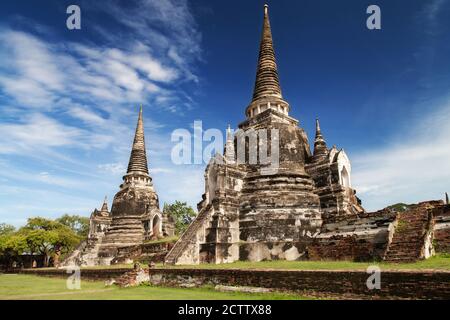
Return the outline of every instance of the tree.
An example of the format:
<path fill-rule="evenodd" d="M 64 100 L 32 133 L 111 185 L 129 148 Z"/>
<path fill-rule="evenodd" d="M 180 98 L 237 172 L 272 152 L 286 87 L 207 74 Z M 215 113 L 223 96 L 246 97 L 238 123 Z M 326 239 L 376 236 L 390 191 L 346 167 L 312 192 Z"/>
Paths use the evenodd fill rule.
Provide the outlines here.
<path fill-rule="evenodd" d="M 31 254 L 37 253 L 44 255 L 44 265 L 45 267 L 49 266 L 50 259 L 53 258 L 55 264 L 57 264 L 61 255 L 70 251 L 80 242 L 81 238 L 73 231 L 68 227 L 58 222 L 43 218 L 38 217 L 28 219 L 27 225 L 21 228 L 18 233 L 24 237 Z"/>
<path fill-rule="evenodd" d="M 192 207 L 188 206 L 186 202 L 175 201 L 175 203 L 171 204 L 164 204 L 163 213 L 167 215 L 173 219 L 175 223 L 175 232 L 178 234 L 182 234 L 186 229 L 188 225 L 192 222 L 194 218 L 197 214 Z"/>
<path fill-rule="evenodd" d="M 16 230 L 14 226 L 12 225 L 7 224 L 3 223 L 0 223 L 0 235 L 8 235 L 13 234 Z"/>
<path fill-rule="evenodd" d="M 0 235 L 0 264 L 5 266 L 8 268 L 12 267 L 14 261 L 19 262 L 19 256 L 28 249 L 25 237 L 21 235 L 12 233 L 10 234 L 6 234 Z"/>
<path fill-rule="evenodd" d="M 72 215 L 66 214 L 61 217 L 55 220 L 58 222 L 68 227 L 73 231 L 79 236 L 83 238 L 87 238 L 89 231 L 89 218 L 76 215 Z"/>
<path fill-rule="evenodd" d="M 404 212 L 410 209 L 412 205 L 407 204 L 403 203 L 396 203 L 396 204 L 389 206 L 385 209 L 389 209 L 395 212 L 400 212 L 398 213 Z"/>

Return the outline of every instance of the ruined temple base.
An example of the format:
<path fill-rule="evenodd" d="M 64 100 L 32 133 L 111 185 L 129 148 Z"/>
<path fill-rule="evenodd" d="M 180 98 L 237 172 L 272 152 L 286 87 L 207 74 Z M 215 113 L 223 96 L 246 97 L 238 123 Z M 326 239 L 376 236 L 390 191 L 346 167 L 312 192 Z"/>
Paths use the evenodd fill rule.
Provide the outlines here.
<path fill-rule="evenodd" d="M 271 260 L 285 260 L 289 261 L 302 260 L 307 258 L 306 250 L 308 245 L 303 241 L 299 241 L 295 242 L 291 241 L 278 241 L 276 242 L 265 242 L 245 243 L 241 243 L 239 248 L 240 254 L 240 260 L 256 262 Z"/>

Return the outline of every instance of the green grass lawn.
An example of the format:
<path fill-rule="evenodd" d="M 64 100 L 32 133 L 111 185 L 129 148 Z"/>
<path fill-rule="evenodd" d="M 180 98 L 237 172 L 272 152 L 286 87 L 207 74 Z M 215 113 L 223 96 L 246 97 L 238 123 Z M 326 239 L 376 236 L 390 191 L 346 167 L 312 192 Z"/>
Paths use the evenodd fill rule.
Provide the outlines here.
<path fill-rule="evenodd" d="M 439 270 L 450 271 L 450 254 L 439 254 L 426 260 L 410 263 L 390 263 L 377 261 L 371 262 L 335 261 L 293 261 L 277 260 L 257 262 L 239 261 L 234 263 L 222 264 L 179 265 L 175 266 L 171 265 L 156 264 L 156 268 L 187 268 L 210 269 L 280 269 L 285 270 L 289 269 L 296 270 L 366 270 L 368 266 L 378 265 L 383 270 Z M 122 264 L 110 266 L 102 266 L 82 267 L 82 269 L 100 269 L 123 268 L 133 269 L 133 264 Z M 144 268 L 147 264 L 141 263 Z"/>
<path fill-rule="evenodd" d="M 334 261 L 291 261 L 279 260 L 256 262 L 241 261 L 227 264 L 211 264 L 189 265 L 176 265 L 178 266 L 158 264 L 155 267 L 162 268 L 188 268 L 211 269 L 231 269 L 235 268 L 240 269 L 284 269 L 307 270 L 366 270 L 368 266 L 378 265 L 383 270 L 445 270 L 450 271 L 450 254 L 439 254 L 426 260 L 410 263 L 391 263 L 375 261 L 373 262 Z M 128 268 L 133 268 L 133 264 L 120 264 L 122 265 L 105 266 L 83 267 L 81 268 L 92 269 Z M 145 264 L 140 264 L 145 267 Z"/>
<path fill-rule="evenodd" d="M 311 299 L 309 298 L 296 295 L 280 293 L 269 293 L 253 294 L 221 292 L 217 291 L 212 288 L 171 288 L 163 287 L 143 286 L 128 288 L 120 288 L 116 286 L 105 287 L 104 282 L 92 281 L 81 281 L 81 290 L 70 290 L 66 288 L 66 279 L 12 274 L 0 274 L 0 300 L 10 299 L 17 300 L 23 299 L 30 300 L 201 300 L 222 300 L 226 299 L 235 300 L 248 300 L 252 299 L 261 300 L 278 300 Z"/>
<path fill-rule="evenodd" d="M 450 271 L 450 255 L 446 254 L 441 254 L 432 257 L 426 260 L 412 263 L 399 263 L 399 264 L 383 262 L 363 262 L 341 261 L 290 261 L 280 260 L 256 262 L 249 262 L 243 261 L 227 264 L 207 264 L 183 266 L 169 266 L 157 265 L 158 267 L 167 268 L 186 268 L 219 269 L 231 269 L 235 268 L 242 269 L 284 269 L 307 270 L 366 270 L 368 266 L 378 265 L 383 270 L 446 270 Z"/>

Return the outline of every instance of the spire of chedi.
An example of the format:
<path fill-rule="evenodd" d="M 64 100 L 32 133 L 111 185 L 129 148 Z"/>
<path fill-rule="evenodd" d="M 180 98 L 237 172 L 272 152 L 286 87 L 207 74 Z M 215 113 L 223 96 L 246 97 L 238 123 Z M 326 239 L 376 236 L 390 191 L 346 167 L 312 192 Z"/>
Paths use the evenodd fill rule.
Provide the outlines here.
<path fill-rule="evenodd" d="M 251 105 L 247 107 L 246 113 L 249 118 L 254 116 L 268 109 L 274 109 L 286 114 L 289 112 L 289 106 L 287 102 L 283 100 L 279 79 L 276 60 L 268 11 L 268 7 L 267 3 L 264 7 L 263 29 L 260 42 L 259 55 L 255 83 Z"/>
<path fill-rule="evenodd" d="M 319 119 L 316 119 L 316 131 L 314 145 L 314 150 L 313 154 L 314 158 L 320 158 L 328 155 L 328 150 L 325 139 L 324 138 L 321 132 L 320 126 Z"/>
<path fill-rule="evenodd" d="M 124 182 L 121 186 L 122 189 L 130 185 L 135 185 L 152 186 L 152 180 L 149 174 L 146 151 L 144 133 L 143 112 L 142 105 L 140 109 L 133 143 L 130 157 L 127 172 L 123 178 Z"/>
<path fill-rule="evenodd" d="M 134 172 L 148 174 L 148 168 L 146 152 L 145 143 L 144 133 L 143 116 L 142 105 L 140 109 L 137 125 L 133 144 L 131 153 L 128 167 L 127 174 L 134 173 Z"/>
<path fill-rule="evenodd" d="M 235 149 L 234 142 L 234 138 L 233 134 L 231 130 L 231 126 L 229 125 L 228 124 L 227 132 L 225 148 L 225 157 L 228 163 L 235 163 L 235 152 L 234 147 Z"/>
<path fill-rule="evenodd" d="M 268 12 L 268 6 L 264 5 L 264 14 L 263 29 L 261 39 L 259 55 L 256 78 L 252 101 L 268 96 L 273 96 L 278 98 L 282 98 L 281 88 L 280 87 L 274 48 Z"/>
<path fill-rule="evenodd" d="M 105 195 L 104 201 L 101 208 L 101 212 L 108 212 L 108 209 L 107 198 Z"/>

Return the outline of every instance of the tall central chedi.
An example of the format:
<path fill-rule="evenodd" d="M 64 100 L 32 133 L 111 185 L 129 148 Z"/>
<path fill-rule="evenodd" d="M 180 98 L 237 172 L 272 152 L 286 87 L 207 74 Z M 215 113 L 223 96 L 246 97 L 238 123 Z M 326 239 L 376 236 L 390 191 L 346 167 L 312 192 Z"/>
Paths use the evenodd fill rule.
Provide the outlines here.
<path fill-rule="evenodd" d="M 324 220 L 331 216 L 353 215 L 363 211 L 357 202 L 350 184 L 350 164 L 343 150 L 328 149 L 317 122 L 317 130 L 314 153 L 311 153 L 307 135 L 297 120 L 289 116 L 290 105 L 283 97 L 278 72 L 267 5 L 265 5 L 256 76 L 252 99 L 245 111 L 246 120 L 238 125 L 239 129 L 234 136 L 229 129 L 223 157 L 218 155 L 208 164 L 205 174 L 205 193 L 202 201 L 198 204 L 199 214 L 167 256 L 166 263 L 187 264 L 207 262 L 214 263 L 232 262 L 238 260 L 248 260 L 255 261 L 277 259 L 295 260 L 305 258 L 309 246 L 320 232 Z"/>

